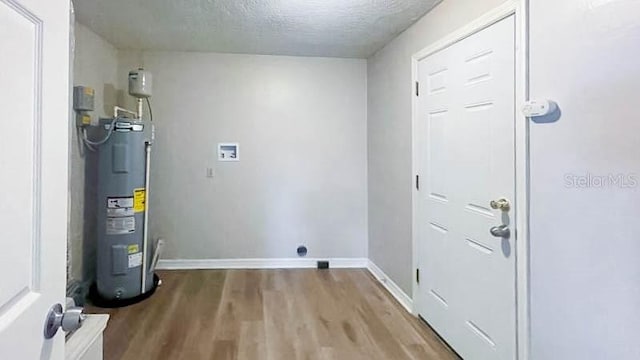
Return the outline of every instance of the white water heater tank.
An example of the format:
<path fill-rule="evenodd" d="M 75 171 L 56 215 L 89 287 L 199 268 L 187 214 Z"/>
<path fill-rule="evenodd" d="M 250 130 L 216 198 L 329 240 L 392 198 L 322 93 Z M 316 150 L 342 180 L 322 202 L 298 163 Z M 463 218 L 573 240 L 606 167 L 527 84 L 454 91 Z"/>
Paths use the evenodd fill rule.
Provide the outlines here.
<path fill-rule="evenodd" d="M 131 96 L 138 98 L 147 98 L 152 96 L 152 75 L 149 71 L 145 71 L 145 70 L 141 68 L 139 69 L 130 71 L 128 77 L 128 91 Z"/>

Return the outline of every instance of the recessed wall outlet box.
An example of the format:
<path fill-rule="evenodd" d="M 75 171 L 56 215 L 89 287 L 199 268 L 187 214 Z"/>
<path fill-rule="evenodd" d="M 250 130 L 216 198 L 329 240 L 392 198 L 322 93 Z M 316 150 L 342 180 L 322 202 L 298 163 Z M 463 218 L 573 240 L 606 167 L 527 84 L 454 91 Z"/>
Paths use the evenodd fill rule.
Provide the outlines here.
<path fill-rule="evenodd" d="M 218 143 L 218 161 L 239 161 L 239 143 Z"/>
<path fill-rule="evenodd" d="M 548 100 L 530 100 L 526 101 L 522 108 L 522 113 L 527 117 L 536 117 L 545 116 L 550 114 L 556 111 L 557 105 L 554 101 Z"/>
<path fill-rule="evenodd" d="M 73 106 L 75 111 L 94 111 L 94 103 L 95 93 L 93 88 L 84 86 L 75 86 L 73 90 Z"/>
<path fill-rule="evenodd" d="M 320 269 L 329 269 L 329 261 L 317 261 L 317 268 Z"/>

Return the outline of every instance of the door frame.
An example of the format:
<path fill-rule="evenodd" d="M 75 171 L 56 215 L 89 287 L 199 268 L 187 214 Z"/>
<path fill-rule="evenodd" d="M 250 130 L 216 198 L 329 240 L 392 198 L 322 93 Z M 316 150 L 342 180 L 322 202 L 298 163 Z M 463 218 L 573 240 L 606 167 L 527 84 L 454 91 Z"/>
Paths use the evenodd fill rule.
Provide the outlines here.
<path fill-rule="evenodd" d="M 412 262 L 413 269 L 418 269 L 417 252 L 417 219 L 418 191 L 415 177 L 418 173 L 417 152 L 417 137 L 416 128 L 418 120 L 417 96 L 415 90 L 415 85 L 418 80 L 418 63 L 427 57 L 468 37 L 512 15 L 515 15 L 515 112 L 514 116 L 515 126 L 515 180 L 516 214 L 515 218 L 516 274 L 516 337 L 517 359 L 522 360 L 529 359 L 530 337 L 529 284 L 530 280 L 529 265 L 529 121 L 519 110 L 529 97 L 529 14 L 528 10 L 529 0 L 510 0 L 488 12 L 415 54 L 411 57 L 412 75 L 411 89 L 412 113 Z M 419 294 L 417 280 L 414 273 L 412 284 L 412 298 L 415 304 Z M 413 306 L 413 314 L 418 316 L 417 307 Z"/>

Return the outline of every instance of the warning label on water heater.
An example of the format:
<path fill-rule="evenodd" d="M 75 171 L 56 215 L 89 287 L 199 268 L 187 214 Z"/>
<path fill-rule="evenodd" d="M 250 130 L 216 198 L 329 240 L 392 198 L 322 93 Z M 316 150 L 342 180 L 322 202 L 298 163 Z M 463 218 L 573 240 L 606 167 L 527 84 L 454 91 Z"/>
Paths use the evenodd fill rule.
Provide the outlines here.
<path fill-rule="evenodd" d="M 134 215 L 134 197 L 108 197 L 107 200 L 107 216 L 130 216 Z"/>
<path fill-rule="evenodd" d="M 133 206 L 135 213 L 142 212 L 146 211 L 145 210 L 146 190 L 145 188 L 136 188 L 138 189 L 134 189 L 133 204 Z"/>
<path fill-rule="evenodd" d="M 110 217 L 106 219 L 106 235 L 118 235 L 127 234 L 135 232 L 135 217 L 131 216 L 132 217 Z"/>
<path fill-rule="evenodd" d="M 138 253 L 128 255 L 128 268 L 132 268 L 137 267 L 142 265 L 142 261 L 143 257 L 142 256 L 142 252 L 138 252 Z"/>

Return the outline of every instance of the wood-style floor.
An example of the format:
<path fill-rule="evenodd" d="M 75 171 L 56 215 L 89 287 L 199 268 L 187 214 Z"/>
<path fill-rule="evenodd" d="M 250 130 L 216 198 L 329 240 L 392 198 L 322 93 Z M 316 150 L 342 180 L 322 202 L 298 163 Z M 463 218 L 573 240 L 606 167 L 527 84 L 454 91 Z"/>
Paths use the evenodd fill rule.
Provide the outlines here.
<path fill-rule="evenodd" d="M 337 269 L 325 270 L 306 269 L 302 270 L 200 270 L 159 272 L 163 284 L 151 298 L 141 303 L 120 309 L 89 308 L 90 312 L 112 314 L 104 336 L 104 360 L 190 359 L 237 359 L 256 360 L 335 359 L 339 360 L 376 359 L 458 359 L 429 328 L 407 313 L 366 270 Z"/>

